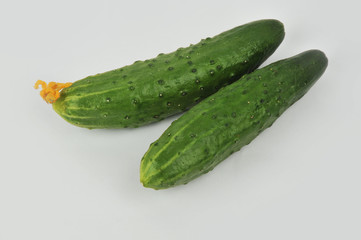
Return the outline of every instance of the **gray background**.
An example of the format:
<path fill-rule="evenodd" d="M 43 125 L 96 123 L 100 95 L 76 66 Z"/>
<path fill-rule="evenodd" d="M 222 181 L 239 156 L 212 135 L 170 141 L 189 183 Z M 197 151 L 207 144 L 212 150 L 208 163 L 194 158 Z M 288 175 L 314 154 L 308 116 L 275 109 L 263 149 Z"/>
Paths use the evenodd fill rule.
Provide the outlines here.
<path fill-rule="evenodd" d="M 360 45 L 361 41 L 359 7 L 356 1 L 318 1 L 314 0 L 292 1 L 275 0 L 271 1 L 156 1 L 58 1 L 1 1 L 0 6 L 1 132 L 0 171 L 0 239 L 78 239 L 287 239 L 361 239 L 360 175 L 361 91 L 359 68 Z M 170 52 L 239 25 L 263 18 L 277 18 L 285 24 L 286 36 L 280 47 L 265 64 L 314 48 L 323 50 L 329 58 L 329 66 L 325 74 L 304 97 L 281 116 L 278 121 L 247 146 L 227 159 L 213 171 L 184 186 L 162 191 L 143 188 L 139 181 L 139 162 L 150 143 L 157 139 L 176 117 L 138 129 L 116 130 L 88 130 L 75 127 L 62 120 L 41 98 L 33 86 L 36 80 L 64 82 L 73 81 L 155 56 L 161 52 Z"/>

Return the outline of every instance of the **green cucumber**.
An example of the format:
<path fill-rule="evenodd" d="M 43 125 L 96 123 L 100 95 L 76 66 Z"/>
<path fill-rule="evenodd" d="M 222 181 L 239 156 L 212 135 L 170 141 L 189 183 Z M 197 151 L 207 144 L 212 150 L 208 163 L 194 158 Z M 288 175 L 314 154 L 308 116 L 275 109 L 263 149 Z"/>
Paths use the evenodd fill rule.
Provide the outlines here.
<path fill-rule="evenodd" d="M 248 144 L 265 129 L 271 126 L 276 119 L 289 107 L 304 95 L 325 71 L 328 61 L 324 53 L 318 50 L 310 50 L 290 58 L 276 62 L 254 72 L 243 76 L 240 80 L 223 88 L 188 111 L 171 125 L 158 140 L 151 144 L 149 149 L 142 159 L 140 170 L 140 179 L 144 186 L 156 189 L 162 189 L 186 183 L 199 176 L 208 172 L 234 152 L 238 151 L 244 146 Z"/>
<path fill-rule="evenodd" d="M 222 33 L 212 38 L 206 38 L 197 44 L 184 48 L 180 48 L 176 51 L 168 54 L 160 54 L 155 58 L 143 61 L 138 61 L 131 65 L 107 72 L 87 77 L 74 83 L 61 91 L 60 97 L 53 104 L 54 110 L 63 118 L 70 123 L 80 127 L 91 128 L 114 128 L 137 127 L 161 120 L 171 115 L 184 111 L 218 90 L 222 87 L 233 82 L 241 76 L 254 70 L 272 54 L 282 41 L 284 37 L 284 29 L 282 23 L 276 20 L 261 20 L 242 25 Z"/>

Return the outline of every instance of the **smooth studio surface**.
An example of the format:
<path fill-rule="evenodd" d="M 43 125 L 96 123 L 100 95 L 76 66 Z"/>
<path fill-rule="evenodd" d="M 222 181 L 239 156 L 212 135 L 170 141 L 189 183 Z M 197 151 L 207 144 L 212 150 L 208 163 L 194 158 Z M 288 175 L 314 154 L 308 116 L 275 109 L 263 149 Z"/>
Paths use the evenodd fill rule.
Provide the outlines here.
<path fill-rule="evenodd" d="M 360 239 L 361 209 L 360 176 L 361 156 L 359 149 L 361 130 L 361 83 L 358 76 L 361 34 L 358 25 L 361 20 L 356 1 L 331 2 L 325 1 L 183 1 L 36 1 L 8 1 L 0 3 L 0 57 L 2 92 L 0 96 L 1 109 L 0 194 L 0 240 L 27 239 L 90 239 L 267 239 Z M 140 160 L 148 148 L 179 115 L 148 126 L 132 129 L 104 130 L 89 130 L 72 126 L 56 114 L 50 105 L 45 103 L 33 87 L 36 80 L 69 82 L 153 57 L 162 52 L 167 53 L 245 23 L 264 18 L 277 19 L 284 23 L 286 35 L 282 44 L 263 66 L 275 61 L 292 56 L 309 49 L 319 49 L 326 53 L 330 63 L 326 72 L 304 97 L 284 113 L 273 125 L 240 151 L 235 153 L 209 173 L 184 186 L 158 191 L 144 188 L 139 181 Z"/>

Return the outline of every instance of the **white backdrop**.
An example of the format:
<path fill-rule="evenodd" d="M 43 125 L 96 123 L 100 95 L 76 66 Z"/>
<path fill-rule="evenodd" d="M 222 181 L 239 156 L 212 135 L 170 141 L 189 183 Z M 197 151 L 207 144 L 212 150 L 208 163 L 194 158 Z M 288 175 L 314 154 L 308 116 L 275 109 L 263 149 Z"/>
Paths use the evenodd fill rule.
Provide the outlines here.
<path fill-rule="evenodd" d="M 356 1 L 318 1 L 314 0 L 292 1 L 279 0 L 267 1 L 188 1 L 117 1 L 113 0 L 93 1 L 4 0 L 0 4 L 0 69 L 2 90 L 0 96 L 1 111 L 0 190 L 0 240 L 129 239 L 286 239 L 361 239 L 360 148 L 361 121 L 360 44 L 361 40 L 359 7 Z M 75 127 L 62 120 L 32 87 L 37 79 L 60 82 L 74 81 L 90 75 L 106 71 L 152 57 L 161 52 L 170 52 L 250 21 L 273 17 L 285 23 L 286 36 L 283 43 L 264 65 L 314 48 L 324 51 L 329 59 L 329 66 L 324 75 L 304 97 L 281 116 L 279 120 L 250 144 L 231 156 L 212 171 L 185 186 L 159 191 L 143 188 L 139 181 L 139 163 L 150 143 L 157 139 L 176 117 L 138 129 L 114 130 L 89 130 Z"/>

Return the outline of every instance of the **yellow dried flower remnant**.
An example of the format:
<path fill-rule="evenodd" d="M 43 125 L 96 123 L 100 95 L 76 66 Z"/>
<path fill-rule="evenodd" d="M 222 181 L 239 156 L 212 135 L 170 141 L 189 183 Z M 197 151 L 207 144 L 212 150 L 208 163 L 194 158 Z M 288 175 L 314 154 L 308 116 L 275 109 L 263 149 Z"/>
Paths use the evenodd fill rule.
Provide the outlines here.
<path fill-rule="evenodd" d="M 54 103 L 60 96 L 60 91 L 63 89 L 68 87 L 72 85 L 72 83 L 61 83 L 51 82 L 48 84 L 41 80 L 38 80 L 35 84 L 34 88 L 37 89 L 39 88 L 39 84 L 42 88 L 42 90 L 40 92 L 41 97 L 48 103 Z"/>

